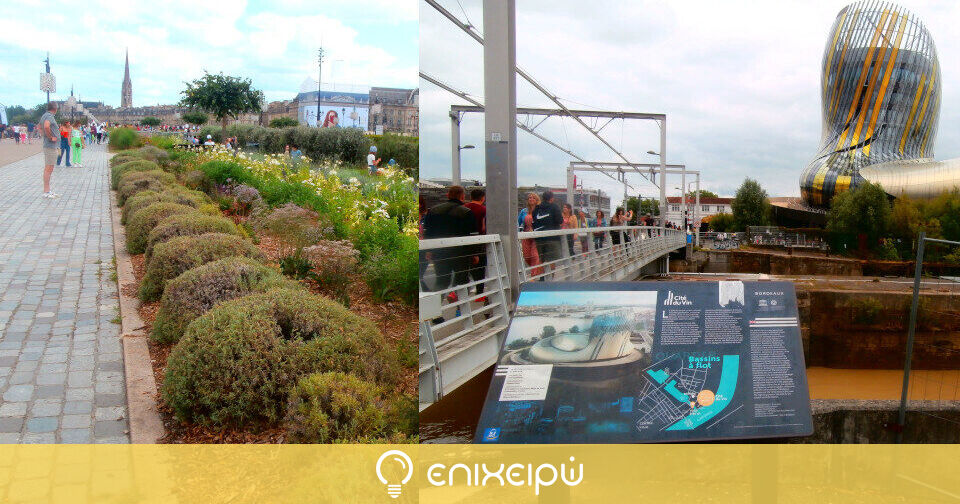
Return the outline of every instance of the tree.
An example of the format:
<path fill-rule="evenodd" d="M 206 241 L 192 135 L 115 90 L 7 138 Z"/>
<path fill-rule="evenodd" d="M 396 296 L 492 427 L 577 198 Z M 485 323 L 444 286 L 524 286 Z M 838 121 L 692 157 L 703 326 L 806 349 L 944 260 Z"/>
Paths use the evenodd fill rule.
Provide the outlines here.
<path fill-rule="evenodd" d="M 735 229 L 740 231 L 745 230 L 747 226 L 763 226 L 769 224 L 770 203 L 766 192 L 757 181 L 747 177 L 737 191 L 731 204 L 734 221 Z"/>
<path fill-rule="evenodd" d="M 839 193 L 832 199 L 830 209 L 827 216 L 827 231 L 848 237 L 858 236 L 858 241 L 866 239 L 865 247 L 875 251 L 879 246 L 881 237 L 885 237 L 890 220 L 891 210 L 887 195 L 880 185 L 865 181 L 852 190 Z"/>
<path fill-rule="evenodd" d="M 557 333 L 555 329 L 552 325 L 548 325 L 543 327 L 541 335 L 542 338 L 545 338 L 553 336 Z"/>
<path fill-rule="evenodd" d="M 697 193 L 700 192 L 700 198 L 718 198 L 719 196 L 711 191 L 703 189 L 698 190 L 700 191 L 693 191 L 689 193 L 689 198 L 696 198 Z"/>
<path fill-rule="evenodd" d="M 199 126 L 205 124 L 208 120 L 207 114 L 197 111 L 192 111 L 183 114 L 182 117 L 183 121 L 187 123 Z"/>
<path fill-rule="evenodd" d="M 290 117 L 278 117 L 271 120 L 269 124 L 270 128 L 281 128 L 297 126 L 298 122 L 294 119 Z"/>
<path fill-rule="evenodd" d="M 214 75 L 205 72 L 203 77 L 192 82 L 185 83 L 187 87 L 180 93 L 183 97 L 180 104 L 188 107 L 192 110 L 197 109 L 208 112 L 220 122 L 222 135 L 226 137 L 226 129 L 228 118 L 237 119 L 241 114 L 261 111 L 265 99 L 262 92 L 253 88 L 251 80 L 230 76 L 225 76 L 222 72 Z"/>
<path fill-rule="evenodd" d="M 161 125 L 161 120 L 158 118 L 150 116 L 143 118 L 139 123 L 144 126 L 149 126 L 153 127 Z"/>
<path fill-rule="evenodd" d="M 641 200 L 640 201 L 639 211 L 641 215 L 649 214 L 653 216 L 660 216 L 659 205 L 659 200 L 652 198 L 646 198 Z"/>
<path fill-rule="evenodd" d="M 711 216 L 708 221 L 709 226 L 711 231 L 720 232 L 733 231 L 734 227 L 734 218 L 732 214 L 728 213 L 718 213 Z"/>
<path fill-rule="evenodd" d="M 635 225 L 641 215 L 640 208 L 640 200 L 636 197 L 629 197 L 625 205 L 626 212 L 633 211 L 633 217 L 629 223 L 631 225 Z"/>

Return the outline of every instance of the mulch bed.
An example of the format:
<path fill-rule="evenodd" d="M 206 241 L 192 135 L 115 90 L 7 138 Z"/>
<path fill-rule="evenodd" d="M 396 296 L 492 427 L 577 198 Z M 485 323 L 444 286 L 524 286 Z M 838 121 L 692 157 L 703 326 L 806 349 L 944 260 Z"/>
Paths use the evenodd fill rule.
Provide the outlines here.
<path fill-rule="evenodd" d="M 374 322 L 395 347 L 403 340 L 412 345 L 417 337 L 416 308 L 399 302 L 379 302 L 374 299 L 371 291 L 361 277 L 353 277 L 349 290 L 351 303 L 349 309 L 353 312 Z M 176 419 L 171 409 L 158 397 L 158 409 L 167 434 L 158 442 L 173 444 L 222 443 L 266 444 L 283 443 L 287 432 L 284 427 L 276 427 L 255 432 L 244 429 L 215 429 L 193 424 L 186 424 Z M 162 387 L 167 359 L 173 346 L 157 344 L 148 338 L 148 346 L 158 390 Z M 121 285 L 124 294 L 135 296 L 145 272 L 144 255 L 131 256 L 136 283 Z M 275 266 L 280 254 L 281 244 L 271 237 L 260 237 L 259 248 L 268 256 L 268 262 Z M 138 311 L 148 332 L 152 327 L 159 307 L 159 302 L 141 303 Z M 418 385 L 416 369 L 411 369 L 403 376 L 397 392 L 412 395 L 416 393 Z M 313 293 L 324 295 L 323 291 L 315 282 L 304 280 Z"/>

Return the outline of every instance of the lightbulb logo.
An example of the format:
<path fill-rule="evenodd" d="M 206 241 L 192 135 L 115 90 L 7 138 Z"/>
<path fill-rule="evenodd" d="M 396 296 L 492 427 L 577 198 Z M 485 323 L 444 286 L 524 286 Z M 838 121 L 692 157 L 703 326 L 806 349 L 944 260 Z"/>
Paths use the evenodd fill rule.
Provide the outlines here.
<path fill-rule="evenodd" d="M 407 454 L 399 450 L 388 450 L 381 455 L 378 460 L 376 466 L 376 473 L 380 481 L 387 486 L 387 493 L 391 498 L 395 499 L 399 497 L 401 493 L 401 487 L 409 481 L 413 473 L 412 461 Z M 389 481 L 384 475 L 383 470 L 385 465 L 389 467 L 387 472 L 391 477 Z M 405 475 L 401 478 L 393 478 L 398 475 Z"/>

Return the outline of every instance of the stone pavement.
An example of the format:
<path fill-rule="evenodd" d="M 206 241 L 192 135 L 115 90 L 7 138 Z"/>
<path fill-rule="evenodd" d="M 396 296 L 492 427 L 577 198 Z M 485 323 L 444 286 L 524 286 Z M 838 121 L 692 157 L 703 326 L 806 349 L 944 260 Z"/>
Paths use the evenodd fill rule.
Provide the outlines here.
<path fill-rule="evenodd" d="M 113 275 L 113 250 L 106 145 L 90 147 L 83 152 L 84 168 L 55 167 L 51 189 L 62 196 L 54 200 L 42 199 L 42 153 L 0 167 L 0 443 L 129 443 L 120 326 L 112 321 L 119 313 L 117 285 Z"/>

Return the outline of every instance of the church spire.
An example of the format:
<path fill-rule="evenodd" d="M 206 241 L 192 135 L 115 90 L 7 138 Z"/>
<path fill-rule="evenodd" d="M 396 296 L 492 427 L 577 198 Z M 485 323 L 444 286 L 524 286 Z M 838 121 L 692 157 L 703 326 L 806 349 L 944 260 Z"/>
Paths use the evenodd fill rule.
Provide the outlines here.
<path fill-rule="evenodd" d="M 122 85 L 121 107 L 132 107 L 132 83 L 130 79 L 129 64 L 129 51 L 126 49 L 125 58 L 125 66 L 124 77 Z"/>

